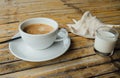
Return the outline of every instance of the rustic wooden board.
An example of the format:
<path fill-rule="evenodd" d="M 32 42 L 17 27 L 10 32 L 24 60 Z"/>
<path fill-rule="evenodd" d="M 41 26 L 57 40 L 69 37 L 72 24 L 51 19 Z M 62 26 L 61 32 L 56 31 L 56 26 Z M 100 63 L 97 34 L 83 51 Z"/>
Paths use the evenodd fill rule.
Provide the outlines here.
<path fill-rule="evenodd" d="M 17 58 L 11 54 L 8 48 L 8 43 L 0 45 L 0 78 L 84 78 L 89 77 L 94 78 L 92 77 L 105 78 L 120 78 L 120 60 L 119 62 L 120 56 L 120 36 L 116 45 L 115 52 L 115 54 L 111 57 L 102 57 L 98 55 L 96 55 L 93 49 L 94 41 L 93 39 L 88 39 L 72 34 L 66 24 L 71 23 L 73 23 L 72 19 L 74 19 L 79 20 L 84 12 L 89 10 L 89 11 L 99 19 L 105 23 L 112 24 L 120 24 L 120 0 L 0 0 L 0 41 L 3 41 L 9 39 L 18 32 L 18 25 L 24 20 L 29 19 L 27 18 L 42 17 L 46 17 L 51 18 L 55 20 L 59 23 L 60 28 L 66 28 L 68 31 L 71 38 L 71 42 L 72 42 L 69 50 L 63 55 L 55 59 L 49 61 L 36 63 L 31 62 L 27 62 Z M 117 30 L 120 31 L 120 29 Z"/>
<path fill-rule="evenodd" d="M 111 78 L 109 77 L 115 78 L 119 78 L 120 76 L 120 71 L 115 71 L 117 72 L 111 73 L 109 75 L 109 73 L 105 75 L 99 76 L 99 78 Z"/>
<path fill-rule="evenodd" d="M 99 64 L 100 63 L 104 63 L 98 58 L 101 58 L 97 56 L 97 55 L 95 56 L 91 56 L 84 58 L 79 59 L 70 61 L 57 64 L 52 65 L 42 66 L 38 68 L 33 68 L 25 71 L 21 71 L 11 74 L 9 74 L 5 76 L 0 76 L 3 77 L 15 77 L 22 78 L 20 77 L 24 78 L 25 76 L 25 78 L 29 77 L 33 78 L 31 77 L 44 77 L 55 76 L 59 75 L 57 76 L 62 76 L 67 75 L 67 76 L 72 75 L 72 73 L 76 75 L 78 76 L 76 77 L 91 77 L 97 75 L 103 74 L 103 73 L 115 71 L 120 70 L 116 67 L 115 67 L 113 63 L 108 63 L 100 65 Z M 98 65 L 96 66 L 90 66 L 89 68 L 89 65 L 93 65 L 96 64 L 98 63 Z M 93 60 L 93 59 L 90 58 L 95 58 L 97 59 L 94 59 L 94 63 Z M 10 68 L 13 70 L 15 69 Z M 90 59 L 92 60 L 87 60 Z M 27 77 L 26 75 L 27 72 Z M 58 74 L 60 73 L 61 75 Z M 52 71 L 51 69 L 52 67 Z M 69 73 L 70 71 L 70 75 Z M 68 74 L 67 73 L 68 71 Z"/>
<path fill-rule="evenodd" d="M 69 0 L 68 2 L 64 0 L 59 0 L 43 1 L 45 2 L 41 1 L 35 1 L 31 2 L 30 0 L 30 2 L 26 0 L 25 2 L 20 0 L 21 1 L 16 0 L 12 2 L 13 1 L 5 0 L 7 1 L 2 0 L 3 4 L 4 3 L 1 8 L 1 12 L 0 14 L 2 14 L 0 18 L 0 24 L 7 23 L 23 21 L 25 19 L 33 17 L 38 17 L 45 16 L 45 17 L 49 16 L 53 17 L 56 12 L 57 14 L 62 13 L 67 14 L 72 12 L 72 13 L 76 13 L 80 15 L 84 12 L 88 10 L 89 10 L 100 19 L 105 22 L 107 21 L 107 23 L 111 23 L 112 22 L 106 20 L 110 20 L 113 21 L 113 24 L 118 24 L 119 22 L 119 20 L 118 20 L 120 16 L 119 15 L 119 9 L 120 5 L 119 7 L 120 0 L 111 1 L 107 0 L 105 2 L 97 0 L 95 1 L 90 0 L 92 1 L 85 0 L 77 1 L 73 1 L 72 0 L 73 4 L 69 3 Z M 72 15 L 77 17 L 74 18 L 78 17 L 75 15 L 77 14 L 72 14 Z M 46 7 L 48 3 L 52 5 L 48 5 L 48 7 Z M 56 3 L 58 3 L 56 7 L 54 7 Z M 107 19 L 105 19 L 105 20 L 101 18 L 102 17 Z M 100 16 L 96 14 L 101 14 Z M 107 17 L 105 16 L 109 16 L 110 17 L 105 18 Z M 2 8 L 3 6 L 6 8 Z M 103 4 L 102 5 L 102 6 L 99 5 Z M 57 15 L 57 16 L 61 17 L 58 15 Z M 100 4 L 95 4 L 98 3 Z M 80 18 L 79 16 L 78 18 Z M 111 18 L 112 16 L 112 20 Z M 77 3 L 74 3 L 75 2 Z M 112 5 L 113 4 L 115 5 Z M 95 7 L 92 7 L 93 6 Z M 53 13 L 53 16 L 52 15 Z"/>

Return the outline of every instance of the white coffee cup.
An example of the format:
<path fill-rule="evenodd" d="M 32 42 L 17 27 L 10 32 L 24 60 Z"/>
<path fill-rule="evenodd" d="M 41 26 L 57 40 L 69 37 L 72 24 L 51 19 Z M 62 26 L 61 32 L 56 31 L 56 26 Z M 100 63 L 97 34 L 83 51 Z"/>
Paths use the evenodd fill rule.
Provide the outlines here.
<path fill-rule="evenodd" d="M 28 19 L 22 22 L 19 26 L 19 31 L 22 38 L 25 43 L 32 48 L 38 50 L 45 49 L 51 46 L 54 42 L 58 41 L 62 41 L 64 38 L 68 36 L 68 34 L 66 30 L 65 29 L 61 29 L 59 32 L 58 27 L 58 23 L 52 19 L 48 18 L 30 18 L 32 19 Z M 23 29 L 27 26 L 31 24 L 46 24 L 51 26 L 55 29 L 54 30 L 46 34 L 30 34 L 23 31 Z M 58 35 L 58 33 L 62 33 L 63 35 L 61 38 L 57 39 Z"/>

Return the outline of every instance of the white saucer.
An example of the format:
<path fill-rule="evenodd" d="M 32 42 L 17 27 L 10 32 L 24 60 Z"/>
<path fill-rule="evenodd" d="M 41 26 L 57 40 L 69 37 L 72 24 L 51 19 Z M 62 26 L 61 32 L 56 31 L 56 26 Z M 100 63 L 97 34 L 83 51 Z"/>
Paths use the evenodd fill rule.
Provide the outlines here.
<path fill-rule="evenodd" d="M 70 46 L 70 38 L 66 38 L 65 40 L 59 42 L 55 42 L 52 46 L 46 49 L 42 50 L 34 50 L 30 48 L 30 47 L 26 45 L 22 39 L 22 38 L 9 43 L 9 48 L 11 53 L 15 56 L 21 59 L 26 61 L 37 62 L 45 61 L 53 59 L 58 57 L 66 52 Z M 12 38 L 19 36 L 21 35 L 17 34 Z"/>

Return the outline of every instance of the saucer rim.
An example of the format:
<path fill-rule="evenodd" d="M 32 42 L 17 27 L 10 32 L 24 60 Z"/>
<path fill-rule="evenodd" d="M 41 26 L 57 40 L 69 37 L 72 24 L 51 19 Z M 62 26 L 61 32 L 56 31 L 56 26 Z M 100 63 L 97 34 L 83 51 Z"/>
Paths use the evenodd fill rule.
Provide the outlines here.
<path fill-rule="evenodd" d="M 16 54 L 15 55 L 15 51 L 14 53 L 11 47 L 11 45 L 14 43 L 10 42 L 9 44 L 9 48 L 10 52 L 11 53 L 16 57 L 22 60 L 32 62 L 42 62 L 51 60 L 61 56 L 62 55 L 68 50 L 71 44 L 71 40 L 69 36 L 68 38 L 67 38 L 69 42 L 68 42 L 67 46 L 68 44 L 67 48 L 65 48 L 64 52 L 60 53 L 62 54 L 59 53 L 59 55 L 51 58 L 52 59 L 42 60 L 32 60 L 27 58 L 21 57 Z M 16 37 L 20 35 L 18 32 L 17 34 L 15 34 L 12 38 Z"/>

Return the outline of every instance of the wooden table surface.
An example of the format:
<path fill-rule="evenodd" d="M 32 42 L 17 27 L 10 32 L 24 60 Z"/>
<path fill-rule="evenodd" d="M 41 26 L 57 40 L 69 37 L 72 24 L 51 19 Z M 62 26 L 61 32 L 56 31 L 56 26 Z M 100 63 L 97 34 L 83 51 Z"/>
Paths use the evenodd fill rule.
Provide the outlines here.
<path fill-rule="evenodd" d="M 99 19 L 105 23 L 112 24 L 120 24 L 120 0 L 0 0 L 0 41 L 3 41 L 9 39 L 18 32 L 18 27 L 19 23 L 26 19 L 36 17 L 46 17 L 51 18 L 57 21 L 58 21 L 60 28 L 66 28 L 68 31 L 71 38 L 71 45 L 69 49 L 66 53 L 59 57 L 55 59 L 49 61 L 41 62 L 35 63 L 37 62 L 30 62 L 24 61 L 18 58 L 17 58 L 11 54 L 8 47 L 8 43 L 4 44 L 0 44 L 0 78 L 84 78 L 88 77 L 95 78 L 93 77 L 100 78 L 120 78 L 120 37 L 119 39 L 116 46 L 114 55 L 110 57 L 102 57 L 98 55 L 97 56 L 93 50 L 93 48 L 94 40 L 88 39 L 72 34 L 66 24 L 71 23 L 73 23 L 72 19 L 80 19 L 82 15 L 85 11 L 89 11 L 94 15 L 98 17 Z"/>

